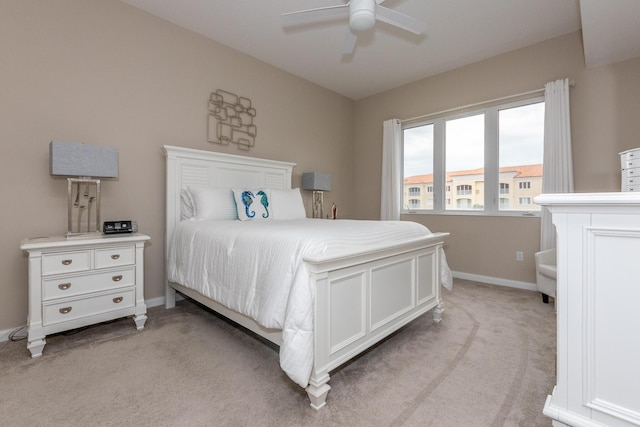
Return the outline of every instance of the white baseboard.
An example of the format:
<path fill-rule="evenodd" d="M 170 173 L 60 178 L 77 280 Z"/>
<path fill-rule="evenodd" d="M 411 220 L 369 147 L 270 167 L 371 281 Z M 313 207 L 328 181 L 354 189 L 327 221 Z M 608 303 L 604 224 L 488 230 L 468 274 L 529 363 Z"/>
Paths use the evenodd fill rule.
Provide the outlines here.
<path fill-rule="evenodd" d="M 13 329 L 9 329 L 0 331 L 0 343 L 8 341 L 9 337 L 9 335 L 15 328 L 11 328 Z"/>
<path fill-rule="evenodd" d="M 460 272 L 452 271 L 453 278 L 456 278 L 490 284 L 520 289 L 534 291 L 538 291 L 535 283 L 524 282 L 487 276 L 480 275 Z"/>
<path fill-rule="evenodd" d="M 166 298 L 163 296 L 159 297 L 153 299 L 145 300 L 145 302 L 148 308 L 159 306 L 163 306 L 165 304 Z M 176 302 L 184 300 L 184 298 L 181 294 L 177 293 L 176 294 Z"/>
<path fill-rule="evenodd" d="M 145 303 L 148 309 L 149 308 L 164 305 L 165 303 L 165 298 L 166 297 L 163 296 L 154 298 L 146 300 L 145 299 Z"/>

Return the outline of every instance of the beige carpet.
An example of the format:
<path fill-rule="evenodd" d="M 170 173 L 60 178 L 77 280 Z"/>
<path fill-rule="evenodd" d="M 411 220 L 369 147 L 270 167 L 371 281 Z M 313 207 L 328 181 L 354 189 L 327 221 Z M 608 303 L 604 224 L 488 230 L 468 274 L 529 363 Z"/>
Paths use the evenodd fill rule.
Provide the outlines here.
<path fill-rule="evenodd" d="M 537 293 L 456 280 L 453 292 L 443 291 L 446 305 L 443 322 L 435 325 L 428 313 L 355 360 L 332 373 L 327 407 L 317 412 L 309 407 L 306 394 L 279 370 L 277 350 L 234 327 L 192 302 L 183 301 L 174 309 L 152 308 L 144 331 L 136 331 L 131 318 L 87 328 L 72 335 L 49 336 L 42 358 L 31 360 L 24 341 L 0 343 L 0 426 L 82 426 L 105 425 L 138 426 L 509 426 L 550 426 L 550 421 L 542 415 L 543 405 L 555 382 L 555 316 L 553 304 L 543 304 Z"/>

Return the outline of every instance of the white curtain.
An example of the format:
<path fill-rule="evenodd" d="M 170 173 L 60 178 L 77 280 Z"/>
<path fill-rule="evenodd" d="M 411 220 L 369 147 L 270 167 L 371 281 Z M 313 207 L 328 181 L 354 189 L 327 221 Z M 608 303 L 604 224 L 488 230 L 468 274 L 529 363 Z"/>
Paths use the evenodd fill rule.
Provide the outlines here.
<path fill-rule="evenodd" d="M 547 83 L 545 87 L 545 110 L 543 176 L 542 193 L 568 193 L 573 192 L 573 177 L 570 122 L 569 91 L 570 84 L 568 78 Z M 544 207 L 541 214 L 541 239 L 540 246 L 542 250 L 556 247 L 555 230 L 551 220 L 551 213 Z"/>
<path fill-rule="evenodd" d="M 402 178 L 401 173 L 402 168 L 401 131 L 400 119 L 391 119 L 383 122 L 383 149 L 381 195 L 381 220 L 400 220 L 401 192 L 401 182 Z"/>

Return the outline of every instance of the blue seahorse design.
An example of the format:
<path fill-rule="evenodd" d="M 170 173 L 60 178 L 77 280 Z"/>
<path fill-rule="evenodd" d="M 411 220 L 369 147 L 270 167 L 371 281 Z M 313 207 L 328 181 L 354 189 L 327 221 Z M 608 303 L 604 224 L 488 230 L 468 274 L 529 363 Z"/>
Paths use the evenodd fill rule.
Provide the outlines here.
<path fill-rule="evenodd" d="M 268 218 L 269 216 L 269 212 L 268 208 L 269 204 L 267 194 L 263 191 L 261 190 L 257 192 L 257 195 L 260 196 L 260 202 L 263 206 L 265 210 L 265 211 L 262 215 L 263 218 Z"/>
<path fill-rule="evenodd" d="M 251 191 L 243 191 L 242 194 L 242 201 L 245 207 L 245 212 L 247 217 L 252 219 L 255 215 L 255 211 L 250 211 L 250 206 L 253 202 L 255 196 L 254 195 Z"/>

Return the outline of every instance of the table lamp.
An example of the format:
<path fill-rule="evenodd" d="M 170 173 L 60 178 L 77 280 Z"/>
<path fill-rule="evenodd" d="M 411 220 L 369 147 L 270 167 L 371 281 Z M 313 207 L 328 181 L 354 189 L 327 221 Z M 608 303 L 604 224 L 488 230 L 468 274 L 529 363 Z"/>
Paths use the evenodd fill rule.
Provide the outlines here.
<path fill-rule="evenodd" d="M 95 178 L 118 178 L 118 150 L 113 147 L 102 146 L 54 140 L 50 142 L 50 174 L 54 176 L 68 176 L 68 223 L 67 238 L 100 231 L 100 179 Z"/>

